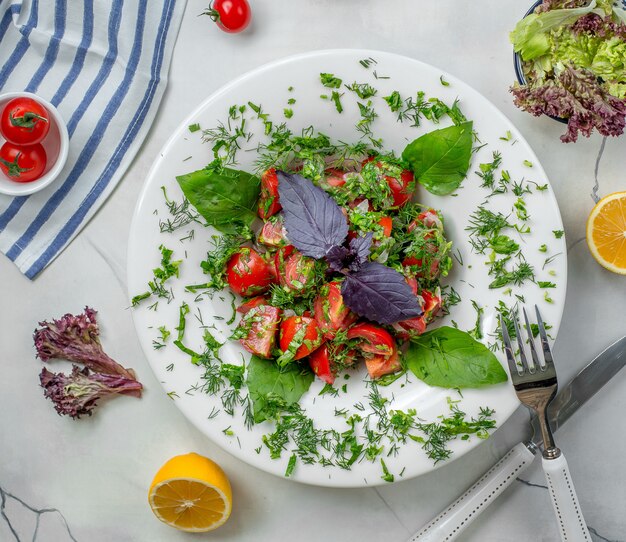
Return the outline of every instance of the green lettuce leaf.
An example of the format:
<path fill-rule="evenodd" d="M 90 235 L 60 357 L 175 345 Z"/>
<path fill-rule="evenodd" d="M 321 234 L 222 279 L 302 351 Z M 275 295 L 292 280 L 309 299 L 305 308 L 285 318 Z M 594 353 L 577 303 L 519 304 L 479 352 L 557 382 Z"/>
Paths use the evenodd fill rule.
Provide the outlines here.
<path fill-rule="evenodd" d="M 256 217 L 256 206 L 260 191 L 260 179 L 244 171 L 223 167 L 216 168 L 208 167 L 176 178 L 185 196 L 189 201 L 206 220 L 211 225 L 224 233 L 235 233 L 242 225 L 249 226 Z"/>
<path fill-rule="evenodd" d="M 592 0 L 588 6 L 570 9 L 557 9 L 540 13 L 532 13 L 519 21 L 514 29 L 510 34 L 510 39 L 516 52 L 520 54 L 524 61 L 529 61 L 549 53 L 550 47 L 549 31 L 560 26 L 572 24 L 580 17 L 593 11 L 596 7 L 596 0 Z"/>
<path fill-rule="evenodd" d="M 458 188 L 465 177 L 469 168 L 472 152 L 472 131 L 473 123 L 469 121 L 427 133 L 407 145 L 402 154 L 402 158 L 409 163 L 411 168 L 419 182 L 430 192 L 437 195 L 448 195 Z"/>
<path fill-rule="evenodd" d="M 253 405 L 254 420 L 257 424 L 276 415 L 276 404 L 282 404 L 287 406 L 298 402 L 302 396 L 309 388 L 314 378 L 314 374 L 296 363 L 280 368 L 271 360 L 262 359 L 253 355 L 248 365 L 246 382 Z"/>
<path fill-rule="evenodd" d="M 507 380 L 507 375 L 495 355 L 483 344 L 475 340 L 467 333 L 452 327 L 442 326 L 413 339 L 405 357 L 406 366 L 419 378 L 428 385 L 449 388 L 478 388 L 503 382 Z"/>

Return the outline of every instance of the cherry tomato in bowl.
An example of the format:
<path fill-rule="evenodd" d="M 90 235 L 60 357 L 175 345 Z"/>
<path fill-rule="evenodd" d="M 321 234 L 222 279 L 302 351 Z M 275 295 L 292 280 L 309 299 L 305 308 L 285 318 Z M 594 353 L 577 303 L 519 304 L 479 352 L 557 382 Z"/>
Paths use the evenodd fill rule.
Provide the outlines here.
<path fill-rule="evenodd" d="M 209 16 L 217 25 L 222 30 L 228 33 L 237 33 L 242 31 L 249 25 L 251 18 L 251 11 L 247 0 L 214 0 L 211 4 L 210 8 L 203 13 Z"/>
<path fill-rule="evenodd" d="M 10 179 L 17 182 L 25 183 L 34 181 L 41 177 L 46 167 L 46 163 L 47 159 L 45 150 L 41 144 L 31 145 L 22 147 L 14 145 L 7 141 L 0 149 L 0 168 L 5 175 Z"/>
<path fill-rule="evenodd" d="M 4 107 L 0 115 L 0 132 L 5 139 L 10 143 L 23 146 L 30 145 L 34 145 L 41 142 L 48 134 L 50 127 L 50 117 L 46 108 L 36 100 L 27 96 L 12 98 Z"/>

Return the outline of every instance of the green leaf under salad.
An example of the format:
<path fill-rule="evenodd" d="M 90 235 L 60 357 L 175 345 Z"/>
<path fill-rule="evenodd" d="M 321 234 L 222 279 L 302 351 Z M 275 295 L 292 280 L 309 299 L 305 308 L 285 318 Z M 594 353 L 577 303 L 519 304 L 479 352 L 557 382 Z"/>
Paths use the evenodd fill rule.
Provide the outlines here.
<path fill-rule="evenodd" d="M 256 217 L 256 207 L 260 192 L 260 180 L 255 176 L 244 171 L 218 166 L 211 165 L 204 169 L 176 177 L 181 189 L 188 200 L 207 221 L 212 226 L 224 233 L 234 233 L 243 225 L 249 226 Z"/>
<path fill-rule="evenodd" d="M 285 406 L 297 403 L 301 397 L 309 388 L 314 378 L 313 373 L 294 363 L 282 368 L 278 366 L 270 360 L 263 359 L 253 355 L 248 365 L 246 382 L 253 407 L 255 423 L 259 423 L 276 415 L 276 409 L 271 406 L 279 402 L 283 402 Z"/>
<path fill-rule="evenodd" d="M 473 123 L 469 121 L 427 133 L 408 144 L 401 157 L 409 163 L 418 181 L 430 192 L 437 195 L 447 195 L 453 192 L 458 188 L 465 177 L 469 168 L 472 152 L 472 131 Z"/>
<path fill-rule="evenodd" d="M 507 375 L 495 355 L 483 344 L 475 340 L 468 333 L 445 325 L 434 330 L 427 332 L 412 340 L 405 358 L 407 367 L 419 378 L 428 385 L 449 388 L 478 388 L 507 381 Z"/>

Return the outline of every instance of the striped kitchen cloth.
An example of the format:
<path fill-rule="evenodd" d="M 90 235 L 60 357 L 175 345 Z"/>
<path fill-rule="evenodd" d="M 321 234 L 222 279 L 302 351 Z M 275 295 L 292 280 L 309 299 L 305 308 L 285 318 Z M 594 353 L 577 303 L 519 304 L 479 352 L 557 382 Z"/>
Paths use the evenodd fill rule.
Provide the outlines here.
<path fill-rule="evenodd" d="M 24 90 L 38 94 L 55 105 L 67 123 L 70 137 L 69 159 L 60 177 L 40 192 L 29 196 L 15 197 L 0 195 L 0 249 L 29 278 L 34 278 L 61 252 L 105 201 L 133 159 L 149 129 L 164 91 L 173 47 L 187 0 L 0 0 L 0 92 Z"/>

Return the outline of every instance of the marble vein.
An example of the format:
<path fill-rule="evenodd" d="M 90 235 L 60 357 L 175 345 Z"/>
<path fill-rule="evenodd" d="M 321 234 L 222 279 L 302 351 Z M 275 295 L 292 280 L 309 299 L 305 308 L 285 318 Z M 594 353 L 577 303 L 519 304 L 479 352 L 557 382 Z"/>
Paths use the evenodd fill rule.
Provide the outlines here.
<path fill-rule="evenodd" d="M 603 156 L 607 139 L 606 135 L 602 140 L 602 141 L 596 160 L 595 164 L 594 175 L 595 183 L 592 189 L 591 196 L 595 203 L 599 202 L 600 197 L 598 195 L 599 187 L 600 189 L 598 175 L 601 160 Z"/>
<path fill-rule="evenodd" d="M 34 514 L 36 514 L 35 527 L 32 538 L 32 542 L 37 542 L 37 537 L 39 533 L 39 529 L 41 518 L 44 514 L 52 513 L 58 515 L 70 539 L 74 542 L 78 542 L 72 533 L 70 527 L 61 511 L 55 508 L 43 508 L 39 509 L 30 505 L 20 498 L 8 492 L 0 486 L 0 516 L 4 521 L 17 542 L 26 542 L 19 537 L 15 518 L 12 522 L 7 513 L 6 506 L 9 499 L 12 499 Z"/>

